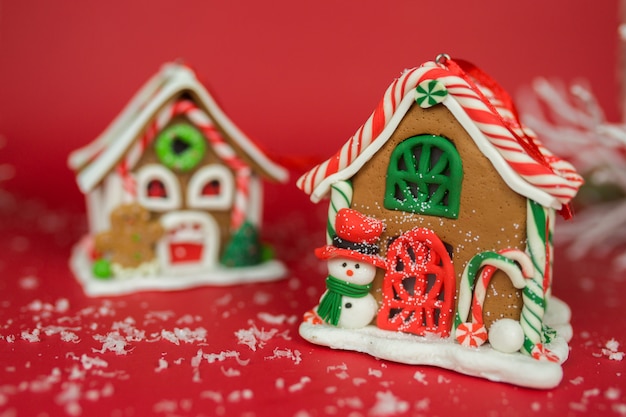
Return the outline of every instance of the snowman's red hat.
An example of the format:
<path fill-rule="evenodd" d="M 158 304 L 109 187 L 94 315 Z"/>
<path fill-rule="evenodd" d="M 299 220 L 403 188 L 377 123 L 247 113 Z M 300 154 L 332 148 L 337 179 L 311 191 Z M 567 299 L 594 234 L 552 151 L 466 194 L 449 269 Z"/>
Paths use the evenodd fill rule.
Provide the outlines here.
<path fill-rule="evenodd" d="M 335 222 L 335 226 L 336 236 L 333 237 L 333 244 L 318 248 L 315 251 L 316 256 L 321 259 L 327 259 L 337 257 L 343 257 L 372 264 L 379 268 L 386 269 L 386 263 L 384 259 L 379 256 L 379 247 L 377 243 L 384 229 L 384 225 L 382 221 L 365 215 L 353 209 L 343 208 L 338 211 Z"/>

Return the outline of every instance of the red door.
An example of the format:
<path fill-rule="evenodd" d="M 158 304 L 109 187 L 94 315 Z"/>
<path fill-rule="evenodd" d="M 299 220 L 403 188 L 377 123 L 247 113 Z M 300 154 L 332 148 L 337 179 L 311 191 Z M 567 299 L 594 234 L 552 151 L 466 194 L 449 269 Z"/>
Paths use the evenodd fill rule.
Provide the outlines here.
<path fill-rule="evenodd" d="M 421 335 L 428 333 L 436 333 L 446 338 L 450 333 L 455 292 L 455 280 L 454 271 L 450 257 L 443 243 L 433 231 L 425 228 L 415 228 L 399 237 L 389 245 L 387 252 L 388 267 L 384 278 L 382 307 L 378 314 L 377 323 L 379 328 Z"/>

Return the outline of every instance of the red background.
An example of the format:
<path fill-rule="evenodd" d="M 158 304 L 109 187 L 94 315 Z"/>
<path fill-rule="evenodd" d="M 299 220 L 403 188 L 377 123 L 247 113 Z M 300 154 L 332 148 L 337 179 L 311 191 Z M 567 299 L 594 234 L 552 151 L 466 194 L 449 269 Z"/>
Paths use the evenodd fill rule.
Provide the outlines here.
<path fill-rule="evenodd" d="M 496 78 L 513 96 L 540 75 L 569 82 L 582 78 L 589 82 L 611 121 L 620 121 L 618 0 L 487 1 L 272 1 L 149 1 L 65 2 L 0 0 L 0 133 L 4 138 L 0 161 L 14 166 L 15 176 L 0 186 L 17 197 L 15 206 L 0 198 L 0 336 L 18 335 L 14 344 L 0 339 L 0 415 L 162 416 L 258 415 L 263 416 L 381 415 L 377 394 L 390 391 L 406 409 L 396 409 L 398 415 L 572 416 L 589 415 L 625 415 L 624 361 L 611 361 L 601 350 L 610 339 L 616 339 L 624 352 L 623 322 L 626 308 L 619 298 L 626 291 L 624 273 L 595 258 L 571 263 L 562 248 L 557 248 L 554 293 L 573 306 L 574 337 L 562 384 L 554 390 L 540 391 L 502 385 L 434 368 L 399 365 L 351 352 L 337 352 L 309 344 L 297 336 L 297 321 L 273 325 L 259 319 L 258 312 L 298 318 L 317 301 L 323 289 L 324 266 L 312 256 L 313 247 L 323 244 L 324 205 L 313 206 L 293 184 L 297 176 L 315 162 L 330 155 L 365 121 L 389 84 L 404 68 L 416 66 L 442 52 L 474 62 Z M 169 294 L 151 293 L 102 300 L 86 298 L 66 267 L 70 248 L 85 228 L 83 201 L 65 161 L 69 152 L 94 139 L 164 61 L 182 58 L 194 68 L 236 124 L 293 171 L 291 184 L 267 186 L 266 232 L 290 270 L 287 280 L 276 283 L 225 288 L 205 288 Z M 176 345 L 166 341 L 130 343 L 128 355 L 93 352 L 103 346 L 92 338 L 131 316 L 147 332 L 176 326 L 176 319 L 188 315 L 199 318 L 193 325 L 208 329 L 207 342 Z M 21 331 L 31 332 L 38 325 L 63 325 L 70 316 L 82 342 L 73 345 L 42 333 L 42 341 L 30 343 L 20 338 Z M 256 352 L 238 343 L 233 333 L 250 325 L 277 329 L 290 337 L 276 336 Z M 200 348 L 205 353 L 236 350 L 249 362 L 245 367 L 232 360 L 199 366 L 202 383 L 194 382 L 190 362 Z M 45 314 L 33 308 L 33 301 L 51 305 L 62 298 L 70 303 L 67 312 Z M 300 365 L 288 359 L 266 360 L 276 349 L 298 350 L 303 355 Z M 105 359 L 108 368 L 85 370 L 75 358 L 83 355 Z M 171 311 L 172 317 L 149 325 L 142 321 L 152 311 Z M 81 313 L 104 305 L 111 314 L 102 316 Z M 253 398 L 233 400 L 227 397 L 250 388 Z M 169 368 L 156 373 L 160 357 L 169 361 Z M 206 397 L 207 392 L 223 394 L 222 403 Z M 242 372 L 238 377 L 223 375 L 228 368 Z M 72 373 L 76 366 L 86 373 L 81 377 Z M 415 372 L 423 373 L 424 381 L 416 379 Z"/>
<path fill-rule="evenodd" d="M 555 77 L 570 82 L 581 77 L 589 81 L 611 120 L 618 120 L 618 1 L 612 0 L 597 2 L 570 0 L 507 2 L 492 0 L 478 2 L 462 1 L 284 1 L 263 2 L 247 1 L 151 1 L 57 2 L 25 0 L 0 2 L 0 134 L 7 140 L 0 159 L 15 165 L 16 175 L 5 186 L 26 196 L 42 198 L 55 205 L 71 204 L 77 208 L 83 203 L 65 162 L 68 152 L 93 140 L 117 114 L 133 93 L 167 61 L 181 58 L 193 66 L 234 121 L 275 156 L 328 157 L 366 120 L 389 84 L 403 69 L 417 66 L 443 52 L 472 61 L 488 72 L 512 94 L 538 76 Z"/>

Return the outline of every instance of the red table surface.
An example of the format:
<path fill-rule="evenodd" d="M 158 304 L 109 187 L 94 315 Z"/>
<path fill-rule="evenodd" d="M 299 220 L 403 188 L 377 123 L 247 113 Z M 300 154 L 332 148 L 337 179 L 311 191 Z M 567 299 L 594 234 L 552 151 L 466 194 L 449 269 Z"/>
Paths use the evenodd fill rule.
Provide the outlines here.
<path fill-rule="evenodd" d="M 176 292 L 151 292 L 117 297 L 87 298 L 68 270 L 70 248 L 84 231 L 86 222 L 82 214 L 49 210 L 34 201 L 16 201 L 4 195 L 0 209 L 0 416 L 291 416 L 438 416 L 461 415 L 484 416 L 622 416 L 626 415 L 626 387 L 623 381 L 626 362 L 609 358 L 605 347 L 612 339 L 620 344 L 616 351 L 624 351 L 626 273 L 613 268 L 606 259 L 569 260 L 563 248 L 557 247 L 554 293 L 572 307 L 574 335 L 562 382 L 556 389 L 542 391 L 491 382 L 437 368 L 403 365 L 352 352 L 334 350 L 305 342 L 296 331 L 303 313 L 316 304 L 324 287 L 325 265 L 314 257 L 311 250 L 322 244 L 325 204 L 312 205 L 293 185 L 268 187 L 265 234 L 289 268 L 288 276 L 279 282 L 223 287 L 209 287 Z M 102 336 L 116 331 L 127 340 L 123 354 L 103 350 Z M 189 329 L 186 341 L 171 338 L 175 329 Z"/>

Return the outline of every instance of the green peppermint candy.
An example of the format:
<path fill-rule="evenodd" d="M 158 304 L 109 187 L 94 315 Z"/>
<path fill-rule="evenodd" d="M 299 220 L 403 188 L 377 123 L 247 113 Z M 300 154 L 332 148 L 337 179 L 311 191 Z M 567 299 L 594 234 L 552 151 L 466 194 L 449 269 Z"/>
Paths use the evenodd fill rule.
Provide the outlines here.
<path fill-rule="evenodd" d="M 416 88 L 416 97 L 415 99 L 418 105 L 423 108 L 428 108 L 440 103 L 445 99 L 448 93 L 446 87 L 440 82 L 436 80 L 427 80 L 420 83 Z"/>

